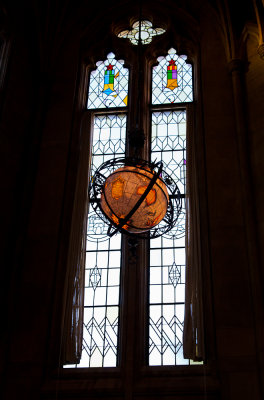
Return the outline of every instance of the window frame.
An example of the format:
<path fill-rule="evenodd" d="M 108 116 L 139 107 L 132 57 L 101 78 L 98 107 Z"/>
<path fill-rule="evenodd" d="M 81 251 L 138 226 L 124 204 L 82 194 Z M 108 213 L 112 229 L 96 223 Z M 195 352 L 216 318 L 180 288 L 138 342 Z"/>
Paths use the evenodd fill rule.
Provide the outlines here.
<path fill-rule="evenodd" d="M 121 253 L 121 268 L 119 314 L 119 330 L 118 337 L 119 349 L 117 359 L 117 364 L 123 368 L 126 363 L 122 361 L 131 358 L 131 354 L 127 354 L 127 348 L 123 344 L 125 335 L 130 343 L 134 341 L 130 337 L 134 331 L 141 332 L 139 336 L 144 338 L 139 344 L 140 354 L 136 355 L 138 366 L 154 367 L 148 365 L 149 351 L 148 346 L 149 316 L 149 306 L 148 302 L 149 292 L 149 266 L 150 244 L 143 240 L 137 240 L 137 250 L 131 248 L 129 244 L 129 238 L 123 235 Z M 150 160 L 151 156 L 151 136 L 152 114 L 157 111 L 186 111 L 186 130 L 187 132 L 189 114 L 193 112 L 192 107 L 193 102 L 188 102 L 169 104 L 152 104 L 152 73 L 154 65 L 158 63 L 155 58 L 150 64 L 145 56 L 144 48 L 141 54 L 141 66 L 133 69 L 133 63 L 128 66 L 126 59 L 124 66 L 129 69 L 129 76 L 128 93 L 129 101 L 127 107 L 111 107 L 95 109 L 91 108 L 87 109 L 85 113 L 89 113 L 91 122 L 90 130 L 92 131 L 94 118 L 98 115 L 106 115 L 122 113 L 127 114 L 126 143 L 125 155 L 131 155 L 131 149 L 129 145 L 129 133 L 131 129 L 129 122 L 134 118 L 130 115 L 137 110 L 137 106 L 138 94 L 131 99 L 130 92 L 135 93 L 135 83 L 137 80 L 139 83 L 139 77 L 135 78 L 131 73 L 138 74 L 145 70 L 146 74 L 149 78 L 144 87 L 144 93 L 142 105 L 140 127 L 147 126 L 145 130 L 145 144 L 142 150 L 141 157 Z M 126 277 L 132 273 L 127 271 L 130 263 L 130 259 L 136 257 L 138 259 L 133 262 L 141 266 L 137 272 L 140 282 L 142 282 L 138 295 L 140 297 L 139 304 L 145 305 L 141 308 L 136 304 L 132 304 L 133 292 L 137 291 L 137 286 L 133 287 L 135 280 Z M 130 314 L 130 310 L 137 311 L 137 315 L 140 315 L 140 321 L 139 326 L 128 326 L 130 325 L 125 316 Z M 147 266 L 146 271 L 146 276 L 142 276 L 141 272 L 143 265 Z M 134 57 L 138 57 L 137 50 L 137 46 L 133 46 L 136 51 Z M 126 299 L 128 297 L 126 306 L 120 299 Z M 169 368 L 180 366 L 178 365 L 170 365 Z M 136 86 L 136 90 L 140 90 L 140 86 Z M 87 98 L 88 94 L 89 85 L 87 85 Z M 133 314 L 128 318 L 133 320 Z M 151 103 L 146 105 L 146 100 Z M 135 269 L 135 264 L 130 268 Z M 119 59 L 115 54 L 115 60 Z M 125 293 L 132 293 L 128 296 Z M 133 346 L 126 346 L 130 349 Z M 90 73 L 95 69 L 90 69 Z M 159 366 L 163 368 L 167 366 Z"/>
<path fill-rule="evenodd" d="M 127 363 L 132 353 L 127 351 L 126 342 L 123 337 L 120 341 L 120 349 L 121 361 L 118 367 L 89 368 L 73 369 L 61 369 L 54 371 L 53 380 L 46 389 L 54 392 L 54 384 L 62 394 L 67 394 L 70 388 L 71 392 L 80 395 L 88 394 L 92 396 L 104 396 L 108 394 L 122 396 L 129 392 L 136 394 L 149 395 L 153 392 L 153 396 L 169 395 L 176 392 L 183 395 L 204 394 L 203 383 L 206 375 L 207 384 L 213 394 L 218 392 L 218 384 L 215 376 L 214 349 L 213 338 L 206 343 L 209 350 L 209 360 L 205 365 L 147 366 L 145 362 L 146 355 L 143 347 L 144 339 L 137 347 L 137 358 L 131 364 Z M 194 103 L 181 103 L 173 105 L 175 109 L 184 107 L 186 111 L 188 135 L 192 133 L 199 133 L 194 140 L 195 147 L 200 149 L 201 153 L 198 161 L 202 160 L 202 166 L 198 176 L 202 188 L 200 192 L 206 187 L 204 167 L 204 159 L 205 155 L 204 142 L 202 131 L 202 118 L 201 93 L 197 88 L 200 84 L 199 79 L 199 54 L 194 54 L 191 59 L 193 67 L 194 91 Z M 81 111 L 75 130 L 81 130 L 82 135 L 91 131 L 90 123 L 92 118 L 92 113 L 105 113 L 106 109 L 94 111 L 86 109 L 86 90 L 90 72 L 94 65 L 83 62 L 79 74 L 79 88 L 77 109 Z M 151 43 L 146 54 L 146 70 L 144 70 L 144 80 L 150 85 L 152 67 L 156 61 L 157 51 L 152 47 L 156 42 L 161 43 L 161 38 Z M 130 56 L 133 52 L 119 42 L 119 50 L 115 52 L 116 59 L 125 58 L 125 66 L 130 68 L 130 84 L 138 78 L 126 58 L 121 55 L 127 52 Z M 145 322 L 147 317 L 140 307 L 139 315 L 133 314 L 133 324 L 137 323 L 139 335 L 146 339 L 147 335 Z M 104 52 L 104 56 L 92 49 L 83 53 L 82 60 L 92 59 L 96 60 L 105 59 L 106 54 L 114 50 L 114 46 Z M 149 102 L 150 90 L 144 90 L 143 97 L 143 107 L 148 106 L 148 117 L 154 108 L 165 110 L 169 105 L 158 105 L 153 107 Z M 208 244 L 206 239 L 203 245 L 204 260 L 206 265 L 205 283 L 210 285 L 209 260 Z M 147 282 L 147 269 L 139 271 L 134 268 L 132 279 L 134 282 L 138 275 L 142 274 L 141 286 Z M 129 102 L 131 109 L 128 119 L 128 127 L 135 114 L 135 106 L 131 101 L 134 92 L 130 91 L 129 96 Z M 212 323 L 210 300 L 206 308 L 206 318 L 209 323 L 208 333 L 212 332 Z M 201 220 L 204 216 L 203 231 L 208 235 L 207 220 L 207 207 L 201 209 Z M 121 310 L 120 321 L 124 330 L 128 331 L 127 316 Z M 136 249 L 144 263 L 146 252 L 146 242 L 141 247 Z M 146 135 L 150 135 L 150 117 L 142 122 Z M 140 296 L 137 300 L 140 305 L 146 303 L 147 294 L 142 289 Z M 128 279 L 122 275 L 122 292 L 127 291 Z M 127 262 L 128 250 L 124 250 L 123 262 Z M 168 41 L 164 40 L 163 49 L 169 49 Z M 119 112 L 119 108 L 109 109 L 109 112 Z M 188 50 L 180 53 L 189 54 Z M 148 154 L 149 148 L 144 151 Z M 194 117 L 197 119 L 194 125 Z M 129 246 L 125 242 L 124 246 Z"/>
<path fill-rule="evenodd" d="M 186 111 L 186 131 L 188 124 L 188 118 L 187 113 L 190 114 L 191 110 L 192 102 L 168 104 L 152 104 L 152 69 L 157 63 L 156 59 L 149 63 L 145 57 L 146 53 L 144 50 L 148 46 L 142 48 L 141 54 L 141 64 L 138 68 L 133 68 L 133 64 L 129 64 L 130 68 L 128 68 L 130 72 L 129 85 L 129 101 L 127 107 L 115 107 L 86 110 L 94 117 L 96 115 L 105 115 L 113 113 L 116 114 L 120 112 L 127 113 L 126 155 L 130 155 L 131 149 L 129 145 L 129 132 L 131 129 L 130 122 L 133 118 L 137 109 L 137 105 L 138 95 L 135 95 L 133 99 L 130 93 L 135 93 L 135 90 L 141 90 L 140 86 L 135 87 L 135 82 L 140 80 L 138 74 L 145 70 L 145 75 L 150 77 L 146 83 L 145 81 L 143 93 L 140 127 L 147 126 L 146 131 L 144 128 L 145 136 L 145 144 L 142 150 L 141 158 L 150 159 L 151 155 L 150 143 L 151 141 L 151 117 L 153 112 L 158 111 L 171 111 L 182 110 Z M 140 240 L 139 241 L 138 245 L 139 251 L 138 253 L 148 254 L 147 260 L 141 260 L 141 254 L 136 254 L 139 260 L 139 264 L 149 265 L 149 245 Z M 143 305 L 148 304 L 148 271 L 147 278 L 139 278 L 144 280 L 144 288 L 141 288 L 140 292 L 144 293 L 141 301 Z M 147 333 L 144 334 L 145 339 L 142 345 L 144 350 L 140 352 L 145 355 L 144 359 L 139 356 L 137 357 L 141 360 L 141 364 L 147 365 L 148 342 L 147 339 Z M 127 247 L 121 252 L 130 253 L 130 248 L 124 244 L 129 240 L 125 236 L 123 239 L 123 248 Z M 144 327 L 149 325 L 146 318 L 142 316 L 141 321 Z M 123 257 L 122 265 L 128 265 L 129 261 Z M 125 350 L 123 349 L 120 353 L 119 361 L 124 356 Z M 121 332 L 125 325 L 125 322 L 120 320 Z M 134 58 L 138 58 L 137 50 L 137 46 L 132 46 L 136 50 L 135 53 Z M 123 278 L 123 287 L 129 279 Z M 148 307 L 143 307 L 148 316 Z M 120 342 L 122 342 L 122 333 L 119 333 L 120 338 Z M 129 304 L 126 308 L 136 307 Z M 127 60 L 125 60 L 124 66 L 127 66 Z M 120 298 L 125 295 L 120 292 Z M 130 288 L 126 288 L 126 292 L 128 292 Z M 115 55 L 116 60 L 120 59 L 116 56 Z M 147 99 L 149 104 L 145 104 Z M 144 110 L 148 110 L 147 114 Z M 122 273 L 126 275 L 126 271 Z M 132 75 L 134 73 L 136 77 Z"/>

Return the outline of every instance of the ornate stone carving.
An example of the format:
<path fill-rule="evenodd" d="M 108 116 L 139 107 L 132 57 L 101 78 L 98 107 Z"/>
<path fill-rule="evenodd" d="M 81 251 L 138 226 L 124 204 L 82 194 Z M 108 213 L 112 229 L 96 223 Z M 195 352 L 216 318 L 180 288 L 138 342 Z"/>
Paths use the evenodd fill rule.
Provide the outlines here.
<path fill-rule="evenodd" d="M 259 44 L 258 50 L 257 50 L 259 55 L 262 60 L 264 60 L 264 43 L 263 42 L 260 46 Z"/>

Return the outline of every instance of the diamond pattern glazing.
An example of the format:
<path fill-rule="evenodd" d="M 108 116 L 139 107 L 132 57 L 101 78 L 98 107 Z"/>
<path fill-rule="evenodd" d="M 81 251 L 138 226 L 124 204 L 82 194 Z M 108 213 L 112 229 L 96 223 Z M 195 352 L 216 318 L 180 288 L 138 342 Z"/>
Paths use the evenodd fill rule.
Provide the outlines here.
<path fill-rule="evenodd" d="M 152 105 L 161 104 L 193 102 L 192 65 L 186 63 L 187 56 L 183 55 L 177 55 L 176 50 L 172 48 L 168 52 L 167 56 L 158 58 L 158 65 L 153 67 L 152 76 Z"/>
<path fill-rule="evenodd" d="M 124 60 L 115 60 L 115 55 L 112 53 L 108 53 L 106 61 L 99 61 L 96 63 L 97 69 L 91 72 L 90 77 L 87 108 L 90 109 L 108 108 L 121 107 L 126 107 L 128 103 L 128 85 L 129 73 L 128 69 L 124 67 Z"/>

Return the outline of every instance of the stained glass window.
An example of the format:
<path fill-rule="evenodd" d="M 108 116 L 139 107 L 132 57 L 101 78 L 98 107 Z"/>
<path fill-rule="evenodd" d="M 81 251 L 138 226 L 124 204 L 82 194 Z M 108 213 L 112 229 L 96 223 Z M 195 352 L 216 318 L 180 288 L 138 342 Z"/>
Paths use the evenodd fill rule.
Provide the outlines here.
<path fill-rule="evenodd" d="M 140 23 L 141 22 L 137 21 L 132 25 L 132 29 L 123 31 L 118 34 L 118 37 L 123 38 L 128 38 L 131 42 L 132 44 L 137 45 L 138 45 L 139 41 L 139 34 L 140 32 L 141 41 L 143 45 L 151 43 L 153 37 L 162 34 L 166 31 L 162 28 L 155 28 L 155 30 L 152 26 L 152 22 L 145 20 Z"/>
<path fill-rule="evenodd" d="M 123 66 L 124 62 L 123 60 L 116 60 L 114 53 L 108 53 L 106 61 L 100 61 L 96 63 L 97 69 L 91 72 L 90 77 L 87 108 L 90 109 L 106 108 L 121 107 L 126 107 L 128 102 L 128 79 L 129 73 L 128 69 Z"/>
<path fill-rule="evenodd" d="M 119 234 L 110 239 L 107 235 L 107 227 L 105 223 L 97 217 L 93 210 L 88 216 L 88 221 L 86 253 L 86 269 L 84 323 L 82 359 L 78 367 L 96 367 L 117 366 L 117 350 L 119 326 L 119 293 L 121 258 L 121 235 Z M 91 176 L 91 180 L 95 170 L 105 161 L 119 155 L 124 155 L 125 147 L 126 123 L 126 115 L 123 114 L 105 115 L 96 116 L 94 120 L 93 157 Z"/>
<path fill-rule="evenodd" d="M 184 359 L 182 342 L 184 318 L 185 282 L 185 211 L 184 206 L 178 223 L 171 231 L 159 238 L 151 240 L 150 247 L 150 269 L 149 292 L 149 365 L 178 365 L 189 364 L 189 360 Z M 185 192 L 186 146 L 186 110 L 175 111 L 153 112 L 152 117 L 152 136 L 151 143 L 152 159 L 158 159 L 163 161 L 165 171 L 175 180 L 183 196 Z"/>
<path fill-rule="evenodd" d="M 175 49 L 171 48 L 168 52 L 167 56 L 158 58 L 159 64 L 153 68 L 152 83 L 152 104 L 163 104 L 176 103 L 193 102 L 193 97 L 192 70 L 192 65 L 186 63 L 187 56 L 184 55 L 178 56 Z"/>
<path fill-rule="evenodd" d="M 86 253 L 85 290 L 85 296 L 83 330 L 83 340 L 82 357 L 80 363 L 75 367 L 115 367 L 117 364 L 117 355 L 119 328 L 119 303 L 120 281 L 121 255 L 121 234 L 118 234 L 111 238 L 107 237 L 107 231 L 108 227 L 96 214 L 91 207 L 88 215 Z M 93 133 L 93 141 L 91 175 L 91 179 L 93 179 L 93 173 L 103 162 L 116 156 L 124 156 L 125 148 L 126 124 L 126 114 L 107 114 L 105 115 L 96 115 L 94 119 Z"/>
<path fill-rule="evenodd" d="M 85 299 L 82 358 L 78 367 L 114 367 L 118 365 L 119 356 L 118 351 L 119 337 L 132 348 L 136 342 L 135 338 L 120 327 L 120 315 L 137 315 L 139 306 L 144 306 L 125 298 L 128 294 L 120 290 L 121 259 L 123 260 L 122 271 L 123 283 L 129 277 L 139 276 L 136 290 L 140 291 L 140 299 L 148 292 L 149 301 L 146 311 L 149 320 L 148 327 L 148 358 L 146 362 L 150 366 L 187 365 L 191 362 L 183 358 L 183 337 L 185 294 L 185 201 L 186 157 L 186 108 L 184 103 L 193 101 L 192 66 L 186 62 L 188 57 L 178 54 L 172 47 L 167 55 L 158 58 L 158 64 L 152 68 L 152 88 L 148 85 L 147 90 L 152 90 L 152 108 L 144 110 L 142 125 L 147 124 L 151 110 L 152 128 L 150 137 L 146 138 L 146 148 L 151 148 L 151 160 L 161 160 L 165 170 L 176 182 L 181 192 L 183 207 L 176 226 L 169 232 L 158 238 L 151 240 L 149 246 L 149 286 L 143 287 L 139 270 L 143 267 L 141 254 L 137 261 L 121 256 L 121 235 L 107 236 L 108 227 L 91 208 L 88 218 L 86 271 L 85 280 Z M 93 155 L 91 171 L 91 181 L 95 171 L 103 162 L 126 154 L 126 131 L 130 132 L 130 127 L 126 126 L 127 120 L 133 123 L 128 100 L 129 71 L 124 66 L 124 61 L 116 59 L 115 54 L 110 53 L 105 61 L 99 61 L 95 70 L 90 73 L 87 107 L 93 117 Z M 149 21 L 142 21 L 140 30 L 143 44 L 151 43 L 152 37 L 164 33 L 164 29 L 158 28 L 154 29 Z M 132 44 L 138 44 L 139 36 L 139 22 L 137 21 L 130 31 L 124 31 L 117 35 L 121 38 L 128 38 Z M 142 67 L 132 58 L 131 64 L 136 77 Z M 140 95 L 136 93 L 138 84 L 132 90 L 136 97 L 131 100 L 134 107 Z M 143 49 L 141 62 L 146 62 Z M 103 115 L 95 110 L 104 108 Z M 164 108 L 160 111 L 160 104 L 168 105 Z M 125 247 L 127 251 L 129 246 L 124 238 Z M 128 268 L 130 263 L 134 264 L 132 270 Z M 124 297 L 119 299 L 121 291 Z M 131 82 L 137 83 L 132 77 Z"/>

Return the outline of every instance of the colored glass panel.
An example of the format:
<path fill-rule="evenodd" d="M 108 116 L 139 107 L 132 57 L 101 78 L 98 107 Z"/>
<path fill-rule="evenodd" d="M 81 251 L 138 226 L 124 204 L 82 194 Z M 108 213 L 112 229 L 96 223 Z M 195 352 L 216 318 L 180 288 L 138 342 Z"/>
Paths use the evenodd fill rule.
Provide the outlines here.
<path fill-rule="evenodd" d="M 159 64 L 153 67 L 152 78 L 152 104 L 162 104 L 192 102 L 193 100 L 192 66 L 186 63 L 187 56 L 184 55 L 178 56 L 175 49 L 170 49 L 166 57 L 159 57 L 158 60 Z"/>
<path fill-rule="evenodd" d="M 91 71 L 90 78 L 89 87 L 87 108 L 90 109 L 106 108 L 123 107 L 127 106 L 129 70 L 123 66 L 124 62 L 123 60 L 116 60 L 114 53 L 109 53 L 106 60 L 97 62 L 97 70 Z"/>

